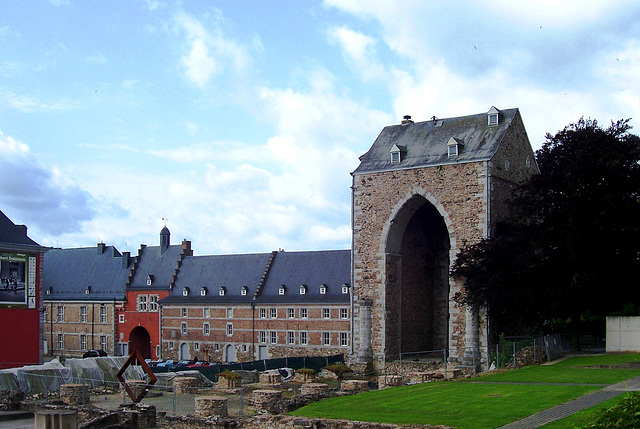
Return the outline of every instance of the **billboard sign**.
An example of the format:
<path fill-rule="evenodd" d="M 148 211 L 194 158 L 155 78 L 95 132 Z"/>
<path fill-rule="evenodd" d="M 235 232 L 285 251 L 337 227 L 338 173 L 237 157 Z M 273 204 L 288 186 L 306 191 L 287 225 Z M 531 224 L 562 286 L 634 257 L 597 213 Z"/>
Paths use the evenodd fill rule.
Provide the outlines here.
<path fill-rule="evenodd" d="M 29 308 L 37 308 L 36 301 L 36 256 L 23 253 L 0 252 L 0 305 L 23 305 Z"/>

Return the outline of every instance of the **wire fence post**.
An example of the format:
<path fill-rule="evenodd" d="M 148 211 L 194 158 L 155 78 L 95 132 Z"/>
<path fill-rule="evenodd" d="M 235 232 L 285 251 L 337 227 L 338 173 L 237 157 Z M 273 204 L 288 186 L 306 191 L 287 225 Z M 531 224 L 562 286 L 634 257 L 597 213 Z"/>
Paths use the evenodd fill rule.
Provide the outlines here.
<path fill-rule="evenodd" d="M 447 362 L 447 349 L 444 349 L 443 352 L 444 367 L 445 379 L 448 379 Z"/>
<path fill-rule="evenodd" d="M 176 390 L 174 386 L 172 398 L 173 414 L 175 417 L 176 413 Z"/>
<path fill-rule="evenodd" d="M 516 341 L 512 342 L 513 346 L 513 365 L 515 368 L 517 363 L 516 361 Z"/>

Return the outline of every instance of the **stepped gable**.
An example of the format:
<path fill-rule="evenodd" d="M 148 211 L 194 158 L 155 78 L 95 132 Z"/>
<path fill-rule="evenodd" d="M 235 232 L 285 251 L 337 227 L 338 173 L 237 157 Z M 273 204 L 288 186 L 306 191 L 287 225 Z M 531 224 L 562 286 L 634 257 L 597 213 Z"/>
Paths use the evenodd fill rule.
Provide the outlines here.
<path fill-rule="evenodd" d="M 350 303 L 350 293 L 342 293 L 343 284 L 350 286 L 351 265 L 351 250 L 330 250 L 328 251 L 279 251 L 274 259 L 268 277 L 256 302 L 263 303 Z M 306 286 L 305 294 L 300 294 L 300 285 Z M 323 295 L 320 290 L 321 285 L 325 285 L 326 289 Z M 280 294 L 280 289 L 284 284 L 284 294 Z"/>
<path fill-rule="evenodd" d="M 270 253 L 257 253 L 253 254 L 214 255 L 202 256 L 188 256 L 183 258 L 179 273 L 169 296 L 159 301 L 163 304 L 180 303 L 250 303 L 260 282 L 271 255 Z M 242 295 L 242 287 L 246 287 L 246 294 Z M 224 294 L 220 294 L 220 287 L 224 287 Z M 184 288 L 188 288 L 186 296 Z"/>
<path fill-rule="evenodd" d="M 125 285 L 130 267 L 128 251 L 123 255 L 113 246 L 108 246 L 103 243 L 98 243 L 97 247 L 62 249 L 50 249 L 44 256 L 44 279 L 45 283 L 44 296 L 48 300 L 80 300 L 123 299 L 125 294 Z"/>
<path fill-rule="evenodd" d="M 183 245 L 170 245 L 165 249 L 161 246 L 147 246 L 141 245 L 138 255 L 135 259 L 136 263 L 135 269 L 128 288 L 130 290 L 169 290 L 175 271 L 179 266 L 183 251 Z M 153 280 L 149 286 L 148 282 L 149 275 Z"/>
<path fill-rule="evenodd" d="M 386 171 L 483 161 L 492 159 L 498 150 L 503 138 L 518 110 L 518 108 L 499 110 L 500 119 L 497 125 L 488 125 L 487 113 L 481 113 L 467 116 L 439 119 L 437 118 L 422 122 L 413 122 L 409 121 L 402 124 L 387 126 L 383 129 L 368 152 L 360 157 L 361 164 L 352 174 L 370 173 L 380 171 Z M 452 137 L 463 144 L 463 149 L 456 157 L 449 157 L 446 146 Z M 402 162 L 396 163 L 391 163 L 390 150 L 395 144 L 402 152 Z"/>

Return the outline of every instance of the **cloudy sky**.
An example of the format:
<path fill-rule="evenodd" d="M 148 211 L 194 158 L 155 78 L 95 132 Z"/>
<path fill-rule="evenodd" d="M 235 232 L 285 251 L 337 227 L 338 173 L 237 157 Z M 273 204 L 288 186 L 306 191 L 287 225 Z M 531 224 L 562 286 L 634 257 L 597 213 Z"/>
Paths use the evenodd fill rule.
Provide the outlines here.
<path fill-rule="evenodd" d="M 350 248 L 350 173 L 384 126 L 396 123 L 407 113 L 416 121 L 484 112 L 491 108 L 520 108 L 533 148 L 539 148 L 547 132 L 554 133 L 584 115 L 607 125 L 612 120 L 640 117 L 640 2 L 620 0 L 513 1 L 509 0 L 419 1 L 361 0 L 289 1 L 36 0 L 3 2 L 0 8 L 0 209 L 16 223 L 28 225 L 30 237 L 45 246 L 70 247 L 94 246 L 99 240 L 134 253 L 141 243 L 156 245 L 165 218 L 175 244 L 185 238 L 191 240 L 196 254 L 204 254 Z"/>

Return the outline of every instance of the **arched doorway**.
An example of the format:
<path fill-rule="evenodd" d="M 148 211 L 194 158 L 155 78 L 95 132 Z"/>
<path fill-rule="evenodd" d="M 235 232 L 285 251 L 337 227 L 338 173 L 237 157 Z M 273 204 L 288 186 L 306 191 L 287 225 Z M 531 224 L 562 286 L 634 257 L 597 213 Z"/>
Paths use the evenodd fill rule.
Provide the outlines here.
<path fill-rule="evenodd" d="M 227 345 L 226 348 L 226 354 L 225 352 L 226 358 L 226 363 L 229 363 L 236 362 L 236 350 L 234 346 L 232 345 Z"/>
<path fill-rule="evenodd" d="M 392 355 L 409 352 L 441 350 L 448 348 L 449 292 L 449 272 L 450 244 L 449 235 L 444 219 L 433 204 L 423 197 L 416 194 L 404 204 L 392 221 L 386 244 L 386 305 L 396 310 L 388 313 L 387 328 L 388 335 L 387 350 Z"/>
<path fill-rule="evenodd" d="M 130 353 L 137 349 L 140 353 L 144 359 L 151 359 L 151 341 L 149 332 L 142 326 L 137 326 L 139 327 L 134 328 L 129 335 L 129 353 Z"/>
<path fill-rule="evenodd" d="M 189 351 L 189 347 L 188 344 L 184 343 L 182 343 L 180 347 L 180 360 L 191 360 L 191 356 Z"/>

